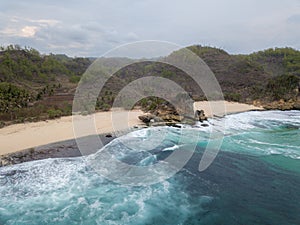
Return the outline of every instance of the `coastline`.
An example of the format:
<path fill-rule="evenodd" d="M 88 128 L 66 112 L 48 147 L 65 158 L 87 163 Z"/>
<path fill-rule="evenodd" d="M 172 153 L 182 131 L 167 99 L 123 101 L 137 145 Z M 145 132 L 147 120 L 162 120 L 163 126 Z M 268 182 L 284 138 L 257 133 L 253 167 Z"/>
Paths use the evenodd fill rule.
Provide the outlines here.
<path fill-rule="evenodd" d="M 0 129 L 0 166 L 15 164 L 35 160 L 49 158 L 71 157 L 82 156 L 77 146 L 73 130 L 72 116 L 68 116 L 53 120 L 11 125 Z M 194 110 L 203 110 L 208 118 L 217 117 L 222 117 L 229 114 L 239 113 L 248 111 L 259 110 L 264 110 L 262 108 L 251 105 L 233 102 L 221 101 L 210 102 L 204 101 L 194 103 Z M 114 130 L 112 122 L 112 111 L 107 112 L 99 112 L 92 115 L 95 117 L 97 133 L 104 145 L 108 143 L 115 138 L 114 133 L 122 130 Z M 145 125 L 137 117 L 144 114 L 141 110 L 122 111 L 122 112 L 128 112 L 128 126 L 132 128 L 134 127 L 137 129 Z M 211 106 L 215 110 L 212 112 Z M 127 131 L 121 131 L 125 134 Z M 224 106 L 226 111 L 224 112 Z"/>
<path fill-rule="evenodd" d="M 30 123 L 16 124 L 5 127 L 0 129 L 0 155 L 3 155 L 20 151 L 26 149 L 34 148 L 52 143 L 69 140 L 75 139 L 73 128 L 72 116 L 68 116 L 66 117 L 62 117 L 58 119 L 36 122 Z M 102 134 L 111 133 L 115 131 L 121 131 L 119 130 L 114 130 L 112 122 L 112 111 L 106 112 L 98 112 L 93 115 L 95 119 L 95 123 L 97 134 Z M 143 125 L 143 124 L 138 118 L 138 116 L 143 114 L 143 112 L 139 110 L 125 111 L 122 112 L 128 112 L 128 126 L 131 127 Z"/>
<path fill-rule="evenodd" d="M 82 155 L 78 147 L 75 139 L 69 139 L 71 140 L 66 140 L 48 144 L 32 148 L 22 150 L 15 152 L 5 154 L 0 156 L 0 167 L 5 166 L 17 164 L 25 162 L 44 159 L 51 158 L 61 158 L 78 157 L 82 156 Z M 108 133 L 106 134 L 102 134 L 98 135 L 104 146 L 116 138 L 113 134 Z"/>
<path fill-rule="evenodd" d="M 250 111 L 261 111 L 266 110 L 262 107 L 258 107 L 253 105 L 235 102 L 223 101 L 209 101 L 211 102 L 205 101 L 199 101 L 194 103 L 194 110 L 204 110 L 205 114 L 208 118 L 219 117 L 224 117 L 224 116 L 232 114 L 245 112 Z"/>

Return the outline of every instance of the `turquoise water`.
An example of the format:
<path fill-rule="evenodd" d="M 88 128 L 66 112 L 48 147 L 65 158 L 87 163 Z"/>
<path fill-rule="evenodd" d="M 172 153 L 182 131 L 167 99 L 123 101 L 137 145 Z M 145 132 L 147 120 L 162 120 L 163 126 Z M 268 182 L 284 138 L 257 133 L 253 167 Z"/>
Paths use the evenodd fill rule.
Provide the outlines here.
<path fill-rule="evenodd" d="M 200 136 L 196 151 L 185 167 L 173 177 L 160 183 L 148 186 L 131 187 L 119 185 L 100 176 L 84 163 L 84 158 L 56 159 L 50 159 L 26 163 L 0 169 L 0 224 L 32 225 L 37 224 L 153 224 L 254 224 L 300 224 L 300 111 L 294 111 L 284 112 L 268 111 L 266 112 L 250 112 L 227 116 L 224 120 L 209 120 L 210 127 L 188 128 L 191 133 L 197 132 Z M 114 141 L 106 146 L 115 157 L 128 163 L 147 166 L 165 158 L 176 149 L 189 147 L 177 145 L 180 134 L 180 130 L 176 128 L 161 127 L 137 131 Z M 212 126 L 218 127 L 221 121 L 226 120 L 227 127 L 221 150 L 215 160 L 207 170 L 199 172 L 198 167 Z M 138 147 L 139 151 L 132 152 L 119 140 L 147 139 L 156 138 L 163 131 L 167 132 L 166 139 L 152 151 L 143 151 L 143 146 Z"/>

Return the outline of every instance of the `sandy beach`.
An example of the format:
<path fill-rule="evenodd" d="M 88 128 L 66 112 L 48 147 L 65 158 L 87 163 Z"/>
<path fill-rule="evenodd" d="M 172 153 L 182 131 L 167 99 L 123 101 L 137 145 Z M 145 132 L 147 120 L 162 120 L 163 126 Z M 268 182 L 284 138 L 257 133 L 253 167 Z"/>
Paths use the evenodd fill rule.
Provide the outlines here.
<path fill-rule="evenodd" d="M 0 129 L 0 155 L 4 155 L 26 149 L 61 141 L 70 140 L 75 138 L 73 130 L 72 116 L 68 116 L 53 120 L 37 122 L 11 125 Z M 222 101 L 216 102 L 195 102 L 194 109 L 202 109 L 208 117 L 212 117 L 213 115 L 222 116 L 224 115 L 224 106 L 227 114 L 242 112 L 253 110 L 261 110 L 263 109 L 251 105 Z M 122 126 L 115 126 L 112 122 L 112 112 L 99 112 L 94 114 L 96 131 L 99 134 L 121 131 Z M 143 112 L 139 110 L 133 110 L 128 112 L 128 118 L 127 122 L 128 127 L 143 125 L 138 116 L 143 114 Z M 118 119 L 116 115 L 113 120 Z"/>
<path fill-rule="evenodd" d="M 194 110 L 204 110 L 206 116 L 210 118 L 215 116 L 218 117 L 222 117 L 226 115 L 237 113 L 250 111 L 255 110 L 265 110 L 261 107 L 257 107 L 253 105 L 246 104 L 234 102 L 222 101 L 209 101 L 211 102 L 205 101 L 194 102 Z"/>
<path fill-rule="evenodd" d="M 52 143 L 73 139 L 75 138 L 73 130 L 72 116 L 68 116 L 53 120 L 41 121 L 32 123 L 14 124 L 0 129 L 0 155 L 11 153 L 22 150 Z M 98 134 L 108 133 L 118 131 L 116 127 L 113 126 L 112 119 L 112 112 L 98 112 L 93 115 L 95 119 L 96 130 Z M 128 112 L 128 127 L 132 127 L 138 125 L 144 125 L 138 118 L 138 116 L 143 114 L 143 112 L 139 110 L 133 110 Z"/>

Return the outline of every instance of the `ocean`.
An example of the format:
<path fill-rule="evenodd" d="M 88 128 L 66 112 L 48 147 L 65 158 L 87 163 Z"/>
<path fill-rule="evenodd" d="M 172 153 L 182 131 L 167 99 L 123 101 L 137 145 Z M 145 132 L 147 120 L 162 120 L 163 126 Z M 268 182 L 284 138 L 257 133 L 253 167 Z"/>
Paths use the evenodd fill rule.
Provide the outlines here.
<path fill-rule="evenodd" d="M 181 170 L 173 176 L 155 184 L 140 186 L 128 186 L 116 183 L 98 174 L 95 170 L 85 163 L 89 157 L 97 157 L 98 151 L 94 156 L 72 158 L 50 159 L 29 162 L 12 166 L 0 168 L 0 225 L 34 225 L 53 224 L 57 225 L 86 224 L 132 224 L 136 225 L 151 224 L 224 225 L 290 225 L 300 224 L 300 111 L 265 111 L 263 112 L 249 112 L 229 115 L 224 118 L 212 119 L 206 123 L 210 126 L 183 127 L 189 130 L 185 135 L 199 135 L 196 145 L 196 149 L 191 158 Z M 126 163 L 138 166 L 154 165 L 179 149 L 189 151 L 189 145 L 178 145 L 182 129 L 169 127 L 154 127 L 132 132 L 114 140 L 104 147 L 109 150 L 113 157 Z M 207 145 L 211 128 L 219 126 L 225 119 L 226 125 L 223 141 L 218 155 L 209 167 L 203 171 L 198 170 L 200 161 Z M 136 146 L 134 151 L 124 145 L 124 139 L 134 143 L 134 139 L 144 140 L 148 139 L 148 143 L 156 143 L 152 150 L 145 149 L 143 145 Z M 158 144 L 154 141 L 162 132 L 166 134 L 164 140 Z"/>

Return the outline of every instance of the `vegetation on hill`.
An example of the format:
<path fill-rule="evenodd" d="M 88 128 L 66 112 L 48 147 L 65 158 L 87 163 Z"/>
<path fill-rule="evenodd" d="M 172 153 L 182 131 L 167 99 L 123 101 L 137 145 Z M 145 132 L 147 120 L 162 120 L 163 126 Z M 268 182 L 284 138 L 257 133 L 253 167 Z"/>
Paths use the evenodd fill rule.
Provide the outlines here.
<path fill-rule="evenodd" d="M 1 104 L 0 112 L 3 113 L 13 113 L 14 108 L 22 108 L 27 107 L 29 102 L 30 102 L 32 97 L 29 93 L 28 91 L 6 82 L 1 82 L 0 85 L 0 106 Z"/>
<path fill-rule="evenodd" d="M 287 101 L 292 100 L 297 101 L 299 93 L 300 71 L 300 51 L 290 48 L 273 48 L 265 50 L 250 54 L 247 58 L 252 61 L 262 66 L 265 72 L 268 74 L 269 78 L 266 86 L 261 87 L 260 91 L 256 91 L 258 99 L 264 99 L 268 101 L 277 100 L 281 99 Z"/>
<path fill-rule="evenodd" d="M 93 61 L 88 58 L 71 58 L 65 55 L 43 55 L 33 48 L 23 48 L 12 45 L 0 48 L 0 118 L 1 124 L 11 121 L 28 121 L 52 118 L 71 114 L 72 102 L 77 85 L 82 75 Z M 250 103 L 259 101 L 264 105 L 274 101 L 299 102 L 300 62 L 300 52 L 291 48 L 281 48 L 269 49 L 246 55 L 231 55 L 221 49 L 196 45 L 188 48 L 203 59 L 214 73 L 223 91 L 226 100 Z M 153 76 L 160 76 L 172 80 L 180 85 L 195 100 L 206 100 L 205 96 L 201 90 L 189 76 L 177 68 L 166 64 L 149 62 L 141 62 L 132 64 L 115 73 L 107 82 L 99 95 L 96 106 L 96 110 L 109 110 L 119 92 L 128 84 L 142 77 Z M 137 104 L 146 110 L 156 109 L 158 104 L 166 104 L 160 99 L 153 97 L 140 100 Z M 103 69 L 108 71 L 113 66 L 117 66 L 122 62 L 131 63 L 130 59 L 122 58 L 108 59 L 102 58 Z M 124 99 L 125 102 L 131 99 Z"/>
<path fill-rule="evenodd" d="M 264 68 L 269 74 L 274 75 L 281 75 L 285 73 L 290 73 L 295 75 L 299 75 L 300 73 L 300 51 L 290 48 L 274 48 L 276 49 L 271 48 L 266 50 L 257 52 L 249 55 L 248 58 L 253 61 L 255 61 L 263 66 Z"/>
<path fill-rule="evenodd" d="M 90 59 L 82 58 L 70 58 L 66 56 L 56 55 L 42 55 L 36 50 L 32 48 L 22 48 L 17 45 L 12 45 L 5 47 L 1 47 L 0 56 L 0 120 L 2 123 L 10 121 L 33 121 L 42 119 L 53 118 L 54 110 L 56 115 L 69 115 L 71 111 L 72 100 L 77 83 L 86 69 L 91 63 Z"/>

